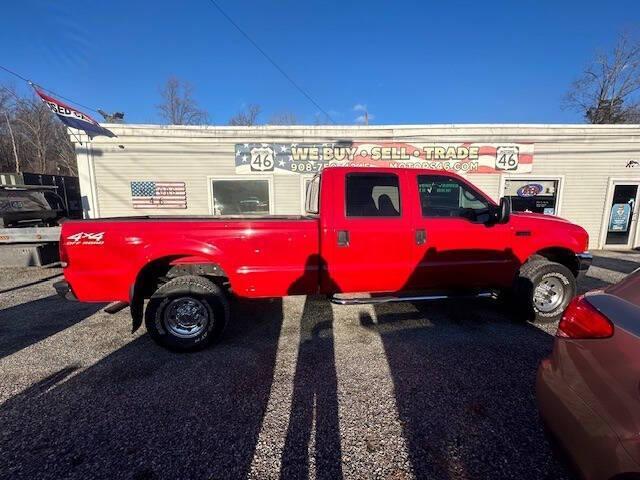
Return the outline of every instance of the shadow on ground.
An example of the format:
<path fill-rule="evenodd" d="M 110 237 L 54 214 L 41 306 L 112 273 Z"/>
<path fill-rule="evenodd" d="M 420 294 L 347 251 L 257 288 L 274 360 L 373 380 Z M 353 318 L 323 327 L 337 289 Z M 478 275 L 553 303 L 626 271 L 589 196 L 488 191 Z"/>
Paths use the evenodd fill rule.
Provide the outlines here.
<path fill-rule="evenodd" d="M 174 354 L 155 345 L 147 335 L 141 336 L 82 372 L 67 368 L 33 386 L 0 406 L 0 478 L 141 478 L 244 478 L 248 473 L 269 397 L 283 315 L 282 301 L 272 301 L 247 302 L 237 306 L 235 320 L 217 347 L 187 355 Z"/>
<path fill-rule="evenodd" d="M 591 290 L 598 289 L 603 289 L 611 285 L 612 283 L 597 278 L 586 276 L 578 283 L 577 294 L 579 295 Z"/>
<path fill-rule="evenodd" d="M 92 304 L 66 301 L 56 295 L 52 295 L 0 310 L 0 359 L 45 339 L 59 332 L 76 324 L 92 315 L 102 308 L 106 304 Z"/>
<path fill-rule="evenodd" d="M 520 479 L 571 478 L 561 459 L 554 456 L 544 435 L 537 411 L 534 388 L 536 373 L 540 360 L 550 353 L 553 337 L 533 326 L 510 319 L 495 303 L 478 300 L 425 303 L 405 306 L 381 305 L 375 307 L 375 318 L 363 312 L 360 316 L 361 325 L 378 333 L 383 344 L 394 386 L 396 403 L 410 459 L 417 479 Z"/>
<path fill-rule="evenodd" d="M 62 273 L 58 273 L 39 279 L 26 283 L 21 284 L 16 286 L 5 288 L 0 290 L 0 294 L 5 294 L 40 284 L 47 282 L 47 281 L 62 277 Z"/>
<path fill-rule="evenodd" d="M 640 267 L 640 259 L 637 255 L 635 256 L 636 260 L 633 260 L 634 256 L 629 255 L 629 259 L 624 259 L 594 254 L 593 259 L 593 266 L 604 268 L 618 272 L 628 274 Z"/>
<path fill-rule="evenodd" d="M 333 311 L 328 299 L 315 296 L 306 297 L 301 320 L 299 347 L 293 386 L 292 403 L 284 449 L 282 455 L 280 479 L 309 478 L 310 473 L 309 450 L 313 438 L 315 447 L 313 451 L 316 479 L 338 479 L 343 477 L 337 386 L 337 378 L 333 330 Z"/>
<path fill-rule="evenodd" d="M 283 316 L 281 300 L 235 303 L 234 320 L 218 346 L 188 355 L 173 354 L 155 345 L 145 334 L 83 371 L 74 366 L 63 368 L 0 406 L 0 479 L 37 478 L 122 478 L 145 479 L 169 478 L 226 479 L 247 478 L 269 400 Z M 570 477 L 550 449 L 539 422 L 534 397 L 535 373 L 540 359 L 549 353 L 553 337 L 533 327 L 510 320 L 496 304 L 482 301 L 451 302 L 376 306 L 374 318 L 362 312 L 359 328 L 365 328 L 380 336 L 393 382 L 398 415 L 416 478 L 448 479 L 564 479 Z M 282 458 L 281 478 L 309 478 L 309 455 L 314 455 L 317 478 L 340 478 L 343 474 L 331 306 L 324 299 L 307 298 L 301 320 L 300 345 L 294 377 L 292 405 Z M 362 401 L 375 401 L 375 385 L 362 385 L 367 392 Z M 308 451 L 314 437 L 315 452 Z"/>
<path fill-rule="evenodd" d="M 234 319 L 218 346 L 183 356 L 158 347 L 144 334 L 83 371 L 73 365 L 57 371 L 0 406 L 0 479 L 57 478 L 122 478 L 145 479 L 168 478 L 247 478 L 269 401 L 284 313 L 281 300 L 234 302 Z M 395 401 L 412 468 L 417 478 L 444 479 L 566 479 L 570 476 L 545 439 L 536 409 L 534 385 L 538 364 L 551 350 L 553 337 L 533 326 L 510 319 L 500 306 L 489 301 L 464 301 L 375 306 L 374 315 L 361 312 L 359 326 L 380 337 L 394 388 Z M 314 455 L 317 478 L 340 478 L 343 474 L 333 328 L 333 310 L 326 300 L 310 297 L 306 301 L 301 319 L 300 344 L 294 377 L 292 403 L 282 458 L 281 478 L 308 478 L 310 455 Z M 8 321 L 13 341 L 19 340 L 19 318 L 34 318 L 42 328 L 55 317 L 61 322 L 55 329 L 42 331 L 43 338 L 90 315 L 96 307 L 46 298 L 0 312 L 0 325 Z M 376 385 L 364 385 L 363 401 L 376 402 Z M 314 438 L 315 452 L 308 452 Z"/>

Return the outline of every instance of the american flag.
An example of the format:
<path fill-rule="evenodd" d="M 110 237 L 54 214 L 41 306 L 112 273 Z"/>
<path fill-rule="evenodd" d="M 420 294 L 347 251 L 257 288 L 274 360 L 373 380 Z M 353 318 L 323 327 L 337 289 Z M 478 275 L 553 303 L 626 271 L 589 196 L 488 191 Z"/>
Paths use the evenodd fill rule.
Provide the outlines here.
<path fill-rule="evenodd" d="M 133 208 L 144 209 L 149 209 L 153 208 L 160 209 L 187 209 L 187 204 L 185 182 L 166 182 L 144 181 L 131 181 L 131 191 Z"/>

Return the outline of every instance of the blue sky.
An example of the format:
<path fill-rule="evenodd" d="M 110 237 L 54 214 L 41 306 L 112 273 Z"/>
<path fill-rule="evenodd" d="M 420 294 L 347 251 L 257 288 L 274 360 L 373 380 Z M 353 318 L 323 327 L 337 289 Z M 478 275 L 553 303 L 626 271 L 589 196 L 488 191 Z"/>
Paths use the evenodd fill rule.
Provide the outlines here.
<path fill-rule="evenodd" d="M 598 49 L 609 49 L 622 29 L 640 31 L 640 1 L 505 1 L 501 2 L 413 1 L 317 1 L 285 0 L 273 1 L 217 0 L 226 11 L 340 124 L 352 124 L 361 113 L 356 105 L 366 105 L 374 124 L 431 123 L 581 123 L 580 114 L 560 109 L 564 91 Z M 226 124 L 230 116 L 250 102 L 263 106 L 262 121 L 278 111 L 294 111 L 301 123 L 313 123 L 317 110 L 274 69 L 207 0 L 174 1 L 111 0 L 82 2 L 35 0 L 20 0 L 3 4 L 0 37 L 0 63 L 63 95 L 95 108 L 125 111 L 128 123 L 158 123 L 156 105 L 159 101 L 159 88 L 171 74 L 193 83 L 196 99 L 210 114 L 213 123 Z M 0 82 L 12 79 L 0 71 Z"/>

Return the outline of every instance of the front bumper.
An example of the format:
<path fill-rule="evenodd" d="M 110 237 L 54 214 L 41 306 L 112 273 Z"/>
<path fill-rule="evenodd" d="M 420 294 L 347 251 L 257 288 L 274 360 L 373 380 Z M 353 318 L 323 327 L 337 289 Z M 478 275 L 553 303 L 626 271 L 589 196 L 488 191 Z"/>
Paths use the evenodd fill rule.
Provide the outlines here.
<path fill-rule="evenodd" d="M 586 274 L 592 263 L 593 259 L 593 255 L 589 252 L 577 253 L 576 257 L 578 261 L 578 279 L 583 278 Z"/>
<path fill-rule="evenodd" d="M 64 280 L 53 283 L 53 286 L 59 296 L 67 300 L 77 301 L 77 298 L 73 292 L 68 282 Z"/>

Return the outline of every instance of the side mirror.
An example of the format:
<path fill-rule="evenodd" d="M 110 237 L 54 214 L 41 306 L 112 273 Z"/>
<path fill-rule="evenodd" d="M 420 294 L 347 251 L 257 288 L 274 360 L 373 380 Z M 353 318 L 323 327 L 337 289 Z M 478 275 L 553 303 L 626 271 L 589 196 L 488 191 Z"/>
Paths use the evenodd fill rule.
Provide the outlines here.
<path fill-rule="evenodd" d="M 511 205 L 511 199 L 508 197 L 503 197 L 500 199 L 497 223 L 502 224 L 508 223 L 511 213 L 512 208 Z"/>

